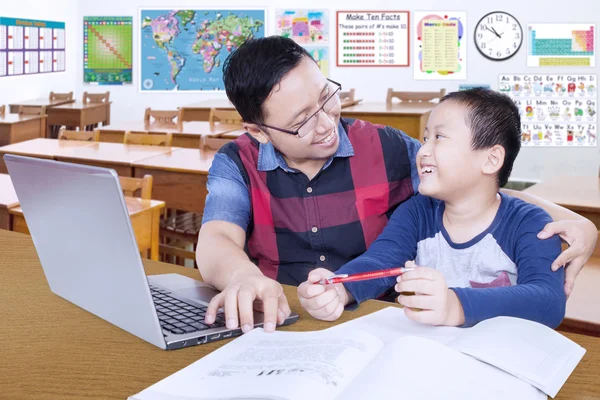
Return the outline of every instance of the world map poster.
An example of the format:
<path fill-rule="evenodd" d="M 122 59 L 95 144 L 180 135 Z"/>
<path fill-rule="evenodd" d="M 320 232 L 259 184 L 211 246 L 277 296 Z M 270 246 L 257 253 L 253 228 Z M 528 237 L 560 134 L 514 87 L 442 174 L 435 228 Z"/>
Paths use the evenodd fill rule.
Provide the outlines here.
<path fill-rule="evenodd" d="M 159 91 L 215 91 L 224 90 L 222 66 L 227 56 L 249 38 L 265 37 L 265 23 L 266 13 L 264 9 L 196 9 L 178 10 L 156 9 L 141 9 L 141 67 L 140 92 Z"/>

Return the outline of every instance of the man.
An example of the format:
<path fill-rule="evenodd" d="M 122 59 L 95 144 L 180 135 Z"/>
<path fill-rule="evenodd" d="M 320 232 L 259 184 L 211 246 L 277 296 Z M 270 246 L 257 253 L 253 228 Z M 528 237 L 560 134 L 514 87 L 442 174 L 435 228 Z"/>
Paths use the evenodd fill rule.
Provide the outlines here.
<path fill-rule="evenodd" d="M 252 328 L 252 308 L 265 313 L 264 330 L 270 332 L 289 315 L 290 309 L 281 284 L 298 284 L 305 281 L 309 272 L 320 267 L 335 270 L 360 255 L 383 230 L 389 216 L 399 204 L 416 194 L 419 182 L 414 160 L 420 143 L 397 130 L 357 120 L 340 119 L 339 84 L 325 78 L 307 52 L 291 40 L 276 36 L 248 41 L 228 58 L 224 67 L 224 78 L 227 95 L 242 117 L 248 134 L 223 147 L 216 156 L 209 173 L 207 200 L 197 248 L 197 261 L 203 279 L 223 292 L 211 301 L 205 322 L 214 323 L 217 308 L 224 306 L 227 328 L 241 327 L 244 333 Z M 540 237 L 558 234 L 572 246 L 554 261 L 553 268 L 570 263 L 564 288 L 569 294 L 575 277 L 594 249 L 597 231 L 593 223 L 567 210 L 532 196 L 511 192 L 525 200 L 539 205 L 547 211 L 555 221 L 566 220 L 547 225 Z"/>

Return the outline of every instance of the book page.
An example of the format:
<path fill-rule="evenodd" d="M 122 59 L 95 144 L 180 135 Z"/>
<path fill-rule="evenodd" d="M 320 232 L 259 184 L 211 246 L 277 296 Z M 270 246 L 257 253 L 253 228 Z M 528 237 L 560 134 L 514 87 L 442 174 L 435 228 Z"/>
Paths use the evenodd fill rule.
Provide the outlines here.
<path fill-rule="evenodd" d="M 387 344 L 369 366 L 363 370 L 339 398 L 350 400 L 397 398 L 416 400 L 442 399 L 449 400 L 494 400 L 517 399 L 542 400 L 547 399 L 546 395 L 527 383 L 492 366 L 481 362 L 435 341 L 417 337 L 405 336 Z"/>
<path fill-rule="evenodd" d="M 268 334 L 261 329 L 255 329 L 215 351 L 209 355 L 132 397 L 137 400 L 167 399 L 171 400 L 212 399 L 315 399 L 334 399 L 376 355 L 382 347 L 381 341 L 368 333 L 333 331 L 329 330 L 312 332 L 285 332 L 279 331 Z"/>

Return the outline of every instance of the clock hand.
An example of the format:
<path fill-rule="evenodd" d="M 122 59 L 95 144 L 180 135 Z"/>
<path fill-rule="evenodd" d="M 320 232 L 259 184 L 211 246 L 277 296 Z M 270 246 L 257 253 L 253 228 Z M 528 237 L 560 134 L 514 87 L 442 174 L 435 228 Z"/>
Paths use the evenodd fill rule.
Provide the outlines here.
<path fill-rule="evenodd" d="M 494 30 L 496 29 L 492 27 L 493 32 L 499 37 L 497 38 L 501 38 L 501 37 L 503 33 L 502 34 L 498 34 L 496 30 Z"/>
<path fill-rule="evenodd" d="M 486 26 L 486 29 L 491 32 L 495 34 L 496 36 L 500 38 L 500 37 L 496 31 L 491 29 L 490 28 Z"/>

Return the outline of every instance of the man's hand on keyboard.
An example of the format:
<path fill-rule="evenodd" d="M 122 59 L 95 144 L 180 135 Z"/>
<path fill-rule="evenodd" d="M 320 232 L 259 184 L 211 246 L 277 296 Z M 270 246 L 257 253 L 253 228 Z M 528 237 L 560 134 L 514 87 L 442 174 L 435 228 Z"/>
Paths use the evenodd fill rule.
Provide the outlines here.
<path fill-rule="evenodd" d="M 291 310 L 280 283 L 263 275 L 248 275 L 230 284 L 220 293 L 211 300 L 207 311 L 205 320 L 207 324 L 212 324 L 215 320 L 219 308 L 224 307 L 226 326 L 230 329 L 236 329 L 239 325 L 244 333 L 249 331 L 254 327 L 253 313 L 254 309 L 264 312 L 264 331 L 269 332 L 274 332 L 276 324 L 282 324 L 291 313 Z"/>

